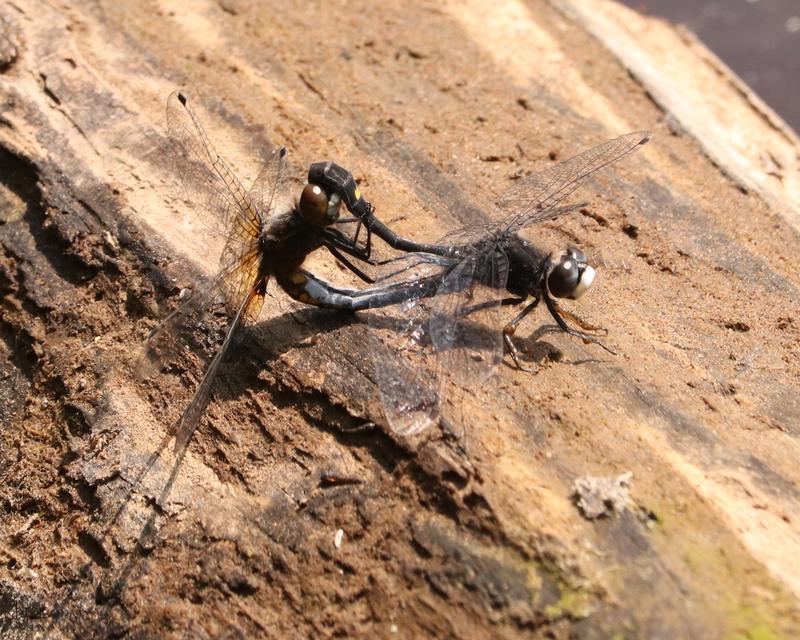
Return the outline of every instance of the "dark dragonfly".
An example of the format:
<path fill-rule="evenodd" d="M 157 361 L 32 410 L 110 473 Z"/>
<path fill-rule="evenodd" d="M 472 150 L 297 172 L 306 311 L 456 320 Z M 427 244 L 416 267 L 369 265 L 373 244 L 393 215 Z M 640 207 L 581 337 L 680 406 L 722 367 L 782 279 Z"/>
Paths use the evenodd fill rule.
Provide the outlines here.
<path fill-rule="evenodd" d="M 340 196 L 335 193 L 328 195 L 320 185 L 311 182 L 305 186 L 298 202 L 287 201 L 280 190 L 285 168 L 285 149 L 277 150 L 264 165 L 249 190 L 244 188 L 227 163 L 214 149 L 190 104 L 188 94 L 178 91 L 169 96 L 167 103 L 168 136 L 174 149 L 171 159 L 184 187 L 186 197 L 211 232 L 222 236 L 225 242 L 218 275 L 204 292 L 194 295 L 167 318 L 148 338 L 138 368 L 140 375 L 149 375 L 180 347 L 180 334 L 193 316 L 202 312 L 212 298 L 221 293 L 232 316 L 224 341 L 207 368 L 193 396 L 177 424 L 175 448 L 181 450 L 190 438 L 206 405 L 221 363 L 243 324 L 257 318 L 271 277 L 291 297 L 304 303 L 328 307 L 360 309 L 396 301 L 408 296 L 407 290 L 389 286 L 366 292 L 336 289 L 302 268 L 306 256 L 324 246 L 358 275 L 367 277 L 344 257 L 343 253 L 364 260 L 368 259 L 368 252 L 336 228 L 336 224 L 348 221 L 340 217 Z"/>
<path fill-rule="evenodd" d="M 524 369 L 512 338 L 520 322 L 543 301 L 561 330 L 615 353 L 594 335 L 600 330 L 559 306 L 556 298 L 579 299 L 593 283 L 596 273 L 583 252 L 573 246 L 547 253 L 518 234 L 534 224 L 554 219 L 587 205 L 561 203 L 596 172 L 643 146 L 651 138 L 647 131 L 626 134 L 524 178 L 506 192 L 498 202 L 504 216 L 480 225 L 473 225 L 454 231 L 435 243 L 418 242 L 401 237 L 375 217 L 372 206 L 361 197 L 349 172 L 331 162 L 316 163 L 310 167 L 309 180 L 340 198 L 368 232 L 363 254 L 371 253 L 371 234 L 375 234 L 394 248 L 410 254 L 382 263 L 390 268 L 390 275 L 379 278 L 375 291 L 391 288 L 401 302 L 406 291 L 405 303 L 398 309 L 388 309 L 380 316 L 371 316 L 374 338 L 375 372 L 390 425 L 400 434 L 413 435 L 438 419 L 444 369 L 451 383 L 450 396 L 484 380 L 501 359 L 504 346 L 518 368 Z M 504 322 L 498 311 L 503 306 L 527 303 L 510 322 Z M 490 329 L 502 325 L 502 332 Z"/>
<path fill-rule="evenodd" d="M 169 153 L 164 159 L 183 185 L 186 202 L 204 223 L 204 233 L 221 237 L 224 242 L 218 274 L 209 285 L 196 292 L 151 333 L 136 365 L 139 376 L 149 376 L 176 355 L 187 338 L 192 338 L 204 312 L 219 297 L 224 299 L 226 310 L 232 318 L 221 346 L 211 361 L 187 406 L 142 465 L 131 466 L 128 457 L 119 460 L 120 470 L 124 466 L 129 498 L 136 489 L 146 494 L 156 486 L 143 480 L 153 472 L 163 477 L 164 468 L 156 465 L 174 435 L 176 456 L 164 484 L 153 497 L 155 504 L 164 506 L 175 481 L 190 439 L 204 410 L 221 364 L 243 325 L 257 317 L 271 279 L 293 298 L 309 304 L 343 304 L 348 292 L 335 289 L 301 268 L 305 258 L 318 248 L 325 247 L 357 273 L 361 273 L 343 254 L 362 259 L 369 257 L 354 239 L 340 232 L 337 225 L 348 221 L 340 217 L 340 198 L 335 194 L 328 196 L 319 185 L 306 184 L 298 201 L 284 196 L 282 186 L 286 165 L 284 148 L 272 154 L 249 189 L 244 187 L 225 160 L 216 152 L 192 107 L 190 98 L 184 92 L 174 92 L 167 100 L 167 121 Z M 155 541 L 156 521 L 160 509 L 153 509 L 138 538 L 140 547 L 151 550 Z M 129 508 L 127 497 L 106 524 L 100 539 L 102 549 L 115 524 Z M 110 591 L 110 597 L 117 597 L 134 568 L 133 557 L 121 570 Z M 319 478 L 321 487 L 356 483 L 356 479 L 325 473 Z M 362 298 L 349 297 L 353 308 L 367 308 L 376 297 L 368 295 Z M 392 295 L 391 287 L 384 287 L 380 295 L 388 301 Z M 224 508 L 241 511 L 234 503 Z M 252 517 L 242 512 L 242 520 Z"/>
<path fill-rule="evenodd" d="M 596 273 L 583 252 L 573 246 L 554 253 L 545 253 L 517 233 L 537 223 L 555 219 L 564 214 L 585 207 L 586 203 L 560 205 L 563 201 L 595 172 L 621 159 L 649 141 L 650 132 L 640 131 L 627 134 L 594 147 L 553 166 L 523 178 L 500 198 L 498 204 L 505 216 L 481 225 L 473 225 L 451 232 L 436 243 L 423 243 L 401 237 L 376 217 L 372 205 L 361 196 L 350 173 L 331 161 L 311 164 L 308 181 L 323 186 L 327 192 L 338 195 L 359 222 L 355 237 L 363 224 L 367 231 L 367 238 L 362 247 L 362 259 L 371 255 L 371 233 L 375 234 L 397 250 L 421 254 L 415 262 L 428 262 L 442 266 L 443 291 L 452 291 L 456 286 L 467 288 L 472 282 L 510 293 L 512 297 L 501 299 L 500 304 L 519 304 L 531 300 L 503 330 L 504 341 L 516 366 L 522 368 L 511 338 L 518 324 L 543 300 L 559 327 L 569 334 L 597 344 L 608 350 L 596 337 L 570 327 L 565 317 L 585 329 L 596 329 L 559 307 L 554 298 L 579 299 L 592 284 Z"/>

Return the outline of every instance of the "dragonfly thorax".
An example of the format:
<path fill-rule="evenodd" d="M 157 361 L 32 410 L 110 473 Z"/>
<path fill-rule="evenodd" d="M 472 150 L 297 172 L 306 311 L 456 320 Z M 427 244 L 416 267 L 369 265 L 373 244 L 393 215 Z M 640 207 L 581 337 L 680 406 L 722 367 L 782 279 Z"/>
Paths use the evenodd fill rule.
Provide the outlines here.
<path fill-rule="evenodd" d="M 533 245 L 518 236 L 515 235 L 505 239 L 498 247 L 506 257 L 508 262 L 508 275 L 506 287 L 509 292 L 524 299 L 530 296 L 535 298 L 539 298 L 544 287 L 544 266 L 547 256 Z"/>
<path fill-rule="evenodd" d="M 547 289 L 552 296 L 562 298 L 578 299 L 586 292 L 593 282 L 596 275 L 595 269 L 588 264 L 586 255 L 575 247 L 570 247 L 562 251 L 548 256 L 545 272 Z"/>
<path fill-rule="evenodd" d="M 261 271 L 267 274 L 292 273 L 302 265 L 308 255 L 324 244 L 324 226 L 309 221 L 297 205 L 291 209 L 279 212 L 269 218 L 263 227 L 258 241 L 261 258 Z"/>

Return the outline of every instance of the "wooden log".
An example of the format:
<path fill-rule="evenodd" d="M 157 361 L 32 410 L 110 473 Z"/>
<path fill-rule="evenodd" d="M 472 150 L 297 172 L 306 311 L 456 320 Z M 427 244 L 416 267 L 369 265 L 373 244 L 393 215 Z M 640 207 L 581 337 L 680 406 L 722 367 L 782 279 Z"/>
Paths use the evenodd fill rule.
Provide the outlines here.
<path fill-rule="evenodd" d="M 798 145 L 796 135 L 700 44 L 681 31 L 600 0 L 434 3 L 129 2 L 65 3 L 17 0 L 0 8 L 0 199 L 2 564 L 0 628 L 8 637 L 352 637 L 796 637 L 799 626 L 800 568 L 798 346 Z M 241 176 L 252 179 L 271 148 L 287 146 L 297 193 L 307 164 L 328 157 L 351 169 L 380 216 L 405 235 L 427 240 L 479 219 L 514 178 L 626 131 L 650 128 L 654 139 L 641 152 L 598 176 L 578 196 L 592 201 L 579 215 L 535 230 L 542 245 L 573 243 L 605 258 L 599 281 L 577 311 L 608 328 L 619 358 L 556 333 L 537 335 L 538 313 L 519 330 L 534 375 L 505 367 L 461 410 L 472 415 L 467 455 L 443 432 L 401 440 L 386 427 L 375 390 L 365 324 L 353 316 L 301 307 L 275 289 L 260 317 L 225 366 L 204 419 L 180 465 L 164 442 L 225 331 L 221 312 L 196 329 L 197 343 L 162 375 L 141 383 L 133 371 L 143 339 L 186 289 L 212 276 L 223 241 L 205 232 L 180 196 L 164 136 L 164 99 L 178 85 L 191 88 L 209 135 Z M 630 504 L 619 513 L 588 521 L 571 496 L 575 480 L 587 476 L 616 478 L 629 471 Z M 332 282 L 356 286 L 349 272 L 320 254 L 307 267 Z M 328 484 L 331 474 L 359 482 Z"/>

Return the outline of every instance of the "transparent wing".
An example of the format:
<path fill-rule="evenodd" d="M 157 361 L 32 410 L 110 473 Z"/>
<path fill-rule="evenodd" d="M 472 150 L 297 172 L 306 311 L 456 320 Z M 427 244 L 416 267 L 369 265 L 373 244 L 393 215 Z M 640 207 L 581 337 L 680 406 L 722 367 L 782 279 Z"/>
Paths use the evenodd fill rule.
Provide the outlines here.
<path fill-rule="evenodd" d="M 210 332 L 205 329 L 206 315 L 215 297 L 219 295 L 219 281 L 216 279 L 204 287 L 195 291 L 162 321 L 148 336 L 136 360 L 135 373 L 139 379 L 149 378 L 156 374 L 169 363 L 177 360 L 184 349 L 189 348 L 198 352 L 200 346 L 194 339 L 195 335 L 207 336 Z"/>
<path fill-rule="evenodd" d="M 279 150 L 265 166 L 253 185 L 258 201 L 253 200 L 225 162 L 214 149 L 193 110 L 185 92 L 175 92 L 167 99 L 167 123 L 169 138 L 173 147 L 172 161 L 190 202 L 195 205 L 195 211 L 206 223 L 209 229 L 222 234 L 226 242 L 221 261 L 219 273 L 210 286 L 191 298 L 170 315 L 149 337 L 137 362 L 136 371 L 139 376 L 151 375 L 163 366 L 164 362 L 177 356 L 206 310 L 208 304 L 218 291 L 224 294 L 228 313 L 236 311 L 223 342 L 204 374 L 199 385 L 177 424 L 176 448 L 184 447 L 196 427 L 209 398 L 217 372 L 240 327 L 248 320 L 258 315 L 266 288 L 261 266 L 262 253 L 259 242 L 262 226 L 260 206 L 272 207 L 281 177 L 285 153 Z"/>
<path fill-rule="evenodd" d="M 390 275 L 382 279 L 381 286 L 397 286 L 399 282 L 420 283 L 417 293 L 400 305 L 370 312 L 371 337 L 375 379 L 390 427 L 400 436 L 413 436 L 438 423 L 442 412 L 442 400 L 463 397 L 464 392 L 486 379 L 502 357 L 502 340 L 497 315 L 508 274 L 508 259 L 500 250 L 479 254 L 457 261 L 436 256 L 413 255 L 402 268 L 403 260 L 392 261 Z M 447 423 L 466 423 L 456 401 L 455 411 L 448 410 Z M 432 289 L 421 284 L 432 279 L 439 285 Z"/>
<path fill-rule="evenodd" d="M 195 212 L 210 229 L 230 238 L 232 221 L 237 223 L 237 232 L 258 236 L 261 229 L 261 216 L 242 185 L 223 158 L 216 152 L 192 108 L 187 94 L 176 90 L 168 97 L 166 114 L 168 135 L 173 148 L 171 160 L 176 174 L 180 177 L 187 198 L 195 207 Z"/>
<path fill-rule="evenodd" d="M 436 243 L 457 246 L 468 245 L 482 238 L 490 238 L 516 232 L 531 225 L 553 219 L 582 207 L 584 204 L 558 206 L 562 201 L 570 195 L 594 173 L 631 153 L 650 140 L 649 132 L 639 130 L 606 142 L 557 164 L 523 178 L 503 194 L 498 202 L 499 207 L 507 212 L 501 219 L 490 221 L 483 225 L 473 225 L 452 231 Z"/>
<path fill-rule="evenodd" d="M 508 274 L 508 259 L 502 251 L 497 249 L 465 259 L 446 275 L 436 295 L 428 327 L 439 364 L 441 379 L 439 390 L 441 423 L 458 436 L 463 447 L 468 448 L 468 435 L 480 429 L 480 411 L 476 411 L 475 398 L 480 396 L 481 388 L 503 358 L 502 321 L 502 294 L 506 286 Z"/>
<path fill-rule="evenodd" d="M 453 230 L 436 242 L 436 244 L 449 246 L 462 247 L 461 256 L 468 255 L 484 250 L 488 251 L 502 242 L 507 236 L 532 224 L 557 218 L 564 214 L 574 211 L 586 206 L 586 203 L 578 203 L 551 208 L 544 214 L 522 226 L 511 223 L 507 219 L 492 221 L 482 224 L 468 226 Z"/>
<path fill-rule="evenodd" d="M 503 357 L 501 325 L 497 318 L 508 277 L 509 259 L 498 247 L 491 251 L 477 254 L 465 259 L 445 275 L 435 298 L 429 323 L 431 341 L 450 381 L 462 388 L 467 388 L 485 381 Z"/>
<path fill-rule="evenodd" d="M 163 321 L 148 337 L 136 361 L 135 374 L 141 379 L 152 377 L 169 363 L 178 360 L 184 349 L 188 348 L 196 352 L 203 350 L 193 339 L 195 335 L 207 336 L 211 333 L 204 325 L 209 306 L 218 295 L 221 285 L 230 280 L 229 274 L 221 273 L 214 281 L 185 301 Z M 234 344 L 240 329 L 247 319 L 256 316 L 263 301 L 263 288 L 253 282 L 241 302 L 237 313 L 231 321 L 223 343 L 206 369 L 200 383 L 177 424 L 176 448 L 180 448 L 187 442 L 196 427 L 208 401 L 214 380 L 229 348 Z"/>
<path fill-rule="evenodd" d="M 252 235 L 249 225 L 243 224 L 240 218 L 231 219 L 225 246 L 221 258 L 221 271 L 227 275 L 221 282 L 221 286 L 230 307 L 235 308 L 245 297 L 259 276 L 261 269 L 261 260 L 263 256 L 260 244 L 260 234 Z M 265 221 L 272 216 L 273 210 L 278 206 L 279 192 L 285 169 L 286 150 L 282 148 L 275 151 L 263 166 L 253 184 L 250 191 L 250 198 Z M 254 303 L 248 309 L 245 320 L 250 321 L 254 320 L 262 305 Z"/>
<path fill-rule="evenodd" d="M 285 148 L 280 148 L 272 152 L 271 156 L 262 167 L 251 187 L 249 194 L 251 200 L 260 214 L 262 222 L 269 218 L 277 206 L 279 195 L 279 187 L 282 183 L 286 165 L 285 157 L 287 152 Z"/>
<path fill-rule="evenodd" d="M 371 310 L 369 314 L 370 334 L 370 348 L 373 364 L 373 377 L 379 392 L 384 412 L 390 429 L 401 438 L 413 437 L 438 424 L 441 377 L 439 369 L 440 363 L 430 340 L 428 325 L 430 301 L 420 295 L 421 289 L 411 288 L 407 301 L 394 306 Z M 411 259 L 409 265 L 397 260 L 389 265 L 390 271 L 380 278 L 380 287 L 422 282 L 427 278 L 439 278 L 442 266 Z"/>
<path fill-rule="evenodd" d="M 455 266 L 459 262 L 459 258 L 454 258 L 418 252 L 408 252 L 379 263 L 377 270 L 373 269 L 370 270 L 376 285 L 396 283 L 402 280 L 409 281 L 416 275 L 420 277 L 427 277 L 436 273 L 443 273 L 446 268 Z"/>
<path fill-rule="evenodd" d="M 250 290 L 243 300 L 239 309 L 229 326 L 223 343 L 207 368 L 191 400 L 185 409 L 176 427 L 175 451 L 180 450 L 184 448 L 193 434 L 208 403 L 213 385 L 220 366 L 234 341 L 242 325 L 242 321 L 248 316 L 249 308 L 258 300 L 258 307 L 263 299 L 262 288 L 257 284 L 253 284 Z"/>
<path fill-rule="evenodd" d="M 182 352 L 187 349 L 198 352 L 212 345 L 200 344 L 194 336 L 202 336 L 204 341 L 214 333 L 207 328 L 210 309 L 221 301 L 226 304 L 219 306 L 232 318 L 233 312 L 228 304 L 225 289 L 238 276 L 229 270 L 221 269 L 219 273 L 209 282 L 196 290 L 163 320 L 150 334 L 143 345 L 135 363 L 135 374 L 141 379 L 152 377 L 169 364 L 178 360 Z M 264 296 L 255 296 L 248 306 L 243 320 L 248 320 L 257 315 Z M 238 299 L 237 305 L 240 305 L 250 287 Z M 242 265 L 233 265 L 234 271 L 244 269 Z M 255 281 L 254 277 L 250 282 L 251 287 Z"/>
<path fill-rule="evenodd" d="M 650 133 L 646 131 L 637 131 L 620 136 L 581 153 L 544 170 L 532 174 L 522 179 L 503 194 L 497 204 L 510 214 L 504 218 L 505 228 L 515 231 L 541 221 L 553 218 L 557 205 L 570 195 L 595 172 L 618 161 L 639 148 L 650 140 Z"/>

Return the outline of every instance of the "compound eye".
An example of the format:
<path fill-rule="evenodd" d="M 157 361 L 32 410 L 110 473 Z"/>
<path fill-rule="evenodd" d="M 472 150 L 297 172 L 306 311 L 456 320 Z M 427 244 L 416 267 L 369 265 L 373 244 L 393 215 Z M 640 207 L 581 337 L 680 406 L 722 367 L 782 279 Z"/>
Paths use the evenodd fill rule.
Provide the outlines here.
<path fill-rule="evenodd" d="M 575 259 L 568 255 L 562 257 L 559 261 L 552 269 L 547 280 L 548 289 L 551 295 L 561 298 L 573 296 L 572 295 L 579 283 L 580 276 L 579 265 Z"/>
<path fill-rule="evenodd" d="M 568 252 L 569 256 L 580 264 L 587 264 L 588 259 L 585 253 L 578 249 L 574 247 L 569 247 Z"/>
<path fill-rule="evenodd" d="M 321 225 L 325 223 L 328 212 L 328 196 L 322 188 L 317 185 L 308 183 L 304 188 L 301 195 L 299 203 L 299 208 L 301 213 L 305 219 L 312 223 Z"/>

